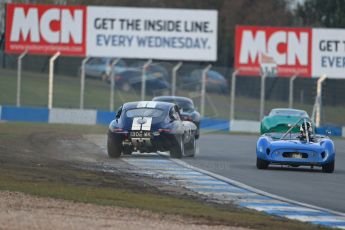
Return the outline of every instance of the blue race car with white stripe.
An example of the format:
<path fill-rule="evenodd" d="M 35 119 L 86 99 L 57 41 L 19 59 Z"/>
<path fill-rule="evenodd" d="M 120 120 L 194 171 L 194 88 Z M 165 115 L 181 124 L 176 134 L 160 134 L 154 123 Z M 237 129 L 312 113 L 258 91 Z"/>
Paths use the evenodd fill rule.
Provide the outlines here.
<path fill-rule="evenodd" d="M 142 153 L 147 152 L 166 151 L 170 151 L 170 156 L 174 158 L 180 158 L 183 156 L 195 156 L 197 128 L 193 122 L 181 120 L 178 106 L 172 103 L 153 101 L 141 101 L 139 102 L 131 102 L 123 104 L 118 110 L 115 118 L 109 125 L 107 146 L 109 158 L 120 157 L 122 153 L 128 155 L 134 152 L 138 151 Z"/>
<path fill-rule="evenodd" d="M 335 157 L 335 149 L 333 141 L 326 136 L 313 134 L 311 122 L 308 118 L 301 118 L 294 124 L 290 128 L 286 133 L 265 133 L 258 139 L 256 149 L 257 160 L 256 165 L 258 169 L 266 169 L 271 164 L 287 165 L 295 167 L 302 166 L 310 166 L 312 167 L 317 166 L 322 167 L 322 171 L 328 173 L 334 173 Z M 293 133 L 292 130 L 297 128 L 295 127 L 300 127 L 300 133 Z"/>

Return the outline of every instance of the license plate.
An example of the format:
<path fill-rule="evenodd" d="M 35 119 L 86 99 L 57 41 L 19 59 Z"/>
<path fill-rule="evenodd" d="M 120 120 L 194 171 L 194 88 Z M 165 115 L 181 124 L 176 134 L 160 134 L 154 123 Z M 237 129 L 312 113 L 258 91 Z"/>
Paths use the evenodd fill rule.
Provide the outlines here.
<path fill-rule="evenodd" d="M 151 134 L 150 132 L 138 131 L 134 131 L 130 132 L 130 137 L 135 138 L 151 138 Z"/>
<path fill-rule="evenodd" d="M 298 159 L 302 158 L 302 154 L 298 153 L 292 153 L 292 158 L 298 158 Z"/>

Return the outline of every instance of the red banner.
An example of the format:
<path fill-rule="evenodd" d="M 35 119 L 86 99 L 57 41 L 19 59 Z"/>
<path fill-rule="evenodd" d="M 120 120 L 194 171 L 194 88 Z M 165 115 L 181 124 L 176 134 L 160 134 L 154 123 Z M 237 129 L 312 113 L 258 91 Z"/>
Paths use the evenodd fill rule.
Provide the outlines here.
<path fill-rule="evenodd" d="M 239 75 L 253 75 L 257 76 L 264 72 L 268 72 L 278 76 L 290 76 L 295 75 L 307 77 L 311 77 L 312 73 L 312 29 L 308 28 L 290 28 L 268 27 L 246 26 L 237 26 L 236 29 L 235 54 L 235 68 L 239 70 Z"/>
<path fill-rule="evenodd" d="M 26 50 L 32 54 L 53 54 L 59 51 L 62 55 L 85 56 L 86 52 L 86 6 L 68 6 L 21 4 L 7 4 L 6 11 L 6 33 L 5 38 L 6 42 L 5 47 L 6 52 L 11 53 L 21 53 Z"/>

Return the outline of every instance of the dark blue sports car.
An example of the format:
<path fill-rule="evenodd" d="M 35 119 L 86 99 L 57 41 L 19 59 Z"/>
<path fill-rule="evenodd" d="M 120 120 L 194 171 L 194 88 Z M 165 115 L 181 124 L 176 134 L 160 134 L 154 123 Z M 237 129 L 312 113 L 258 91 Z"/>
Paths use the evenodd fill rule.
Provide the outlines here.
<path fill-rule="evenodd" d="M 335 162 L 335 149 L 333 141 L 326 136 L 313 134 L 313 132 L 311 123 L 308 118 L 301 118 L 298 122 L 291 126 L 289 130 L 285 133 L 266 133 L 259 138 L 256 149 L 257 161 L 256 165 L 258 169 L 264 169 L 268 168 L 269 164 L 289 165 L 295 167 L 304 165 L 313 167 L 316 166 L 322 167 L 322 171 L 328 173 L 333 173 Z M 300 127 L 300 133 L 293 133 L 291 132 L 296 127 Z"/>
<path fill-rule="evenodd" d="M 130 154 L 137 151 L 142 152 L 170 151 L 170 156 L 174 158 L 180 158 L 183 156 L 194 156 L 196 147 L 196 134 L 197 126 L 192 122 L 181 120 L 178 106 L 172 103 L 152 101 L 141 101 L 139 102 L 129 102 L 120 107 L 114 120 L 110 123 L 108 133 L 108 140 L 107 145 L 109 157 L 119 157 L 123 154 Z"/>
<path fill-rule="evenodd" d="M 177 96 L 157 96 L 159 97 L 155 97 L 151 100 L 156 101 L 169 102 L 178 105 L 178 106 L 180 110 L 181 119 L 185 121 L 192 121 L 197 127 L 197 131 L 196 138 L 198 139 L 200 135 L 200 114 L 196 109 L 193 102 L 190 98 Z"/>

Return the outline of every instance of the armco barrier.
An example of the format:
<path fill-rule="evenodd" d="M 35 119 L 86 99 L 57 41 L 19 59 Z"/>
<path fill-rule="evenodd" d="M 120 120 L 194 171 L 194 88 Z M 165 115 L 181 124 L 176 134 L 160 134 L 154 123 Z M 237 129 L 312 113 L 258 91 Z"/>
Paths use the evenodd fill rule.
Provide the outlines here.
<path fill-rule="evenodd" d="M 230 129 L 229 130 L 231 131 L 238 132 L 242 132 L 259 133 L 260 131 L 260 122 L 256 121 L 240 120 L 233 120 L 231 123 Z"/>
<path fill-rule="evenodd" d="M 48 122 L 49 114 L 49 110 L 45 108 L 41 108 L 23 107 L 6 106 L 2 106 L 1 113 L 1 120 L 11 121 L 32 122 Z"/>
<path fill-rule="evenodd" d="M 202 120 L 201 118 L 200 127 L 202 129 L 212 130 L 221 131 L 229 131 L 230 124 L 229 120 L 212 119 L 208 118 L 203 118 Z"/>
<path fill-rule="evenodd" d="M 325 135 L 338 136 L 342 136 L 343 131 L 343 127 L 339 127 L 326 125 L 327 126 L 323 126 L 315 129 L 315 132 L 318 134 Z"/>
<path fill-rule="evenodd" d="M 56 123 L 74 124 L 99 125 L 108 125 L 115 116 L 115 112 L 90 110 L 68 109 L 62 109 L 56 108 L 49 110 L 45 108 L 24 107 L 6 106 L 0 106 L 0 120 L 9 121 L 31 122 Z M 218 131 L 243 132 L 259 133 L 260 122 L 256 121 L 238 120 L 231 121 L 218 119 L 207 118 L 203 118 L 200 125 L 201 129 L 207 130 Z M 340 136 L 345 137 L 345 127 L 332 126 L 326 125 L 328 126 L 323 126 L 316 129 L 316 133 L 328 135 L 329 131 L 331 136 Z"/>
<path fill-rule="evenodd" d="M 110 123 L 115 117 L 116 112 L 102 111 L 97 111 L 97 113 L 96 124 L 103 125 L 109 125 Z"/>
<path fill-rule="evenodd" d="M 96 124 L 96 120 L 97 112 L 96 110 L 88 110 L 70 109 L 66 109 L 54 108 L 50 110 L 49 115 L 49 123 L 71 124 L 81 124 L 92 125 Z"/>

